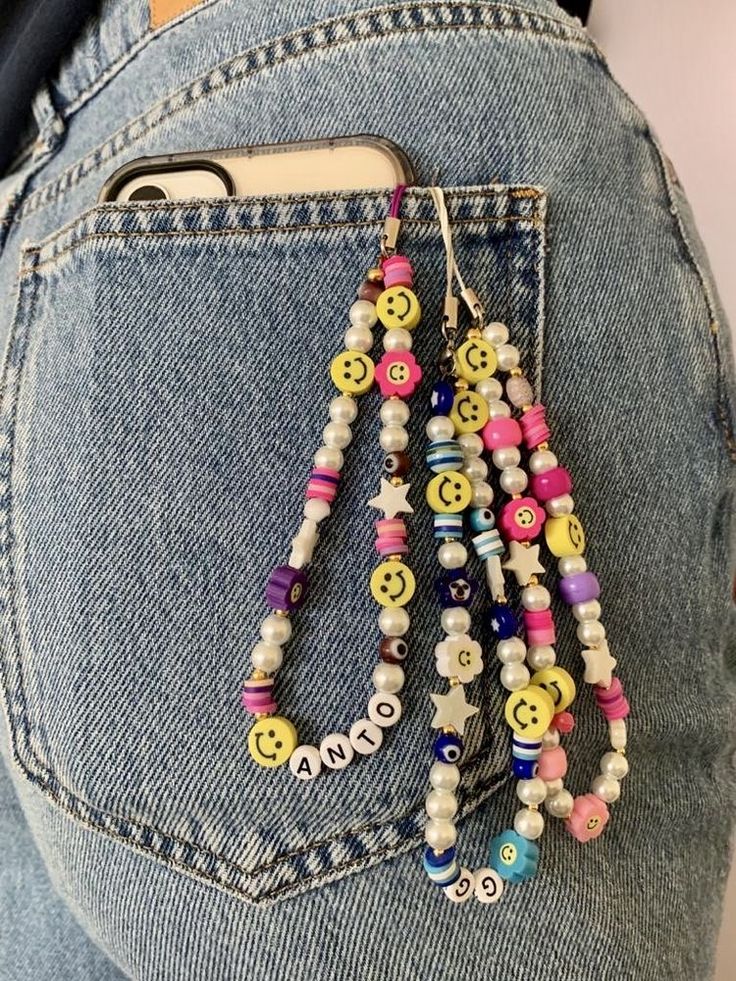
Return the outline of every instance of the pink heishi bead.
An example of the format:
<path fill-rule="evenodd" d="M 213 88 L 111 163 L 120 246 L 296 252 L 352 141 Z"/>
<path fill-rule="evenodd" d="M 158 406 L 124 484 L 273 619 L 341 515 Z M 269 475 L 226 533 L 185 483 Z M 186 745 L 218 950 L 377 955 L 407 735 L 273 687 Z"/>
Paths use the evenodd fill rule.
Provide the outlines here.
<path fill-rule="evenodd" d="M 321 499 L 331 503 L 336 499 L 340 476 L 340 472 L 327 468 L 313 468 L 307 488 L 306 495 L 306 499 Z"/>
<path fill-rule="evenodd" d="M 394 538 L 378 537 L 375 544 L 376 550 L 383 556 L 398 554 L 408 554 L 409 548 L 405 539 Z"/>
<path fill-rule="evenodd" d="M 525 442 L 528 449 L 534 449 L 540 444 L 547 441 L 550 436 L 550 431 L 546 423 L 545 416 L 545 408 L 540 402 L 523 415 L 520 420 Z"/>
<path fill-rule="evenodd" d="M 575 798 L 572 814 L 565 822 L 566 829 L 580 842 L 584 843 L 600 836 L 609 820 L 609 812 L 605 803 L 591 793 Z"/>
<path fill-rule="evenodd" d="M 522 440 L 522 431 L 518 421 L 509 417 L 498 417 L 490 420 L 484 427 L 481 434 L 486 449 L 490 451 L 521 445 Z"/>
<path fill-rule="evenodd" d="M 382 264 L 382 268 L 384 276 L 384 288 L 387 289 L 394 286 L 404 286 L 411 289 L 413 282 L 413 270 L 410 261 L 403 255 L 396 254 L 385 259 Z"/>
<path fill-rule="evenodd" d="M 608 689 L 597 684 L 594 690 L 597 703 L 603 715 L 609 722 L 624 719 L 629 715 L 630 707 L 624 694 L 623 687 L 620 680 L 614 676 Z"/>
<path fill-rule="evenodd" d="M 566 751 L 562 746 L 557 746 L 552 748 L 542 750 L 538 763 L 538 771 L 537 775 L 546 781 L 550 781 L 562 778 L 566 775 L 568 767 Z"/>
<path fill-rule="evenodd" d="M 545 472 L 531 476 L 530 488 L 535 497 L 542 502 L 571 493 L 573 484 L 570 473 L 566 468 L 557 467 Z"/>
<path fill-rule="evenodd" d="M 538 611 L 524 610 L 523 614 L 525 627 L 527 635 L 527 642 L 529 646 L 535 646 L 554 645 L 556 638 L 556 632 L 552 613 L 550 609 Z"/>
<path fill-rule="evenodd" d="M 264 679 L 249 679 L 245 681 L 241 697 L 242 706 L 249 712 L 253 714 L 259 713 L 272 714 L 277 711 L 277 704 L 273 698 L 272 693 L 274 679 L 269 677 Z"/>
<path fill-rule="evenodd" d="M 407 531 L 405 523 L 402 519 L 396 518 L 386 519 L 377 519 L 374 523 L 378 537 L 407 539 Z"/>

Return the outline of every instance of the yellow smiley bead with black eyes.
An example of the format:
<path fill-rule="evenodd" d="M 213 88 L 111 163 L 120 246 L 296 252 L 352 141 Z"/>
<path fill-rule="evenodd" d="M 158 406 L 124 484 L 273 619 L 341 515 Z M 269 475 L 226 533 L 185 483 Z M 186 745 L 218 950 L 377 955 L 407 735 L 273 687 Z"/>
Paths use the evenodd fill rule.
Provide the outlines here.
<path fill-rule="evenodd" d="M 279 716 L 269 716 L 257 721 L 250 730 L 248 737 L 248 749 L 254 761 L 261 766 L 269 768 L 280 766 L 286 763 L 298 744 L 298 737 L 294 725 L 286 718 Z"/>
<path fill-rule="evenodd" d="M 426 491 L 426 499 L 431 509 L 438 514 L 458 513 L 464 510 L 469 506 L 472 495 L 472 490 L 470 482 L 462 473 L 450 470 L 438 474 L 428 483 Z"/>
<path fill-rule="evenodd" d="M 544 526 L 545 536 L 548 547 L 554 556 L 558 557 L 581 555 L 585 548 L 585 537 L 581 523 L 575 514 L 556 517 L 548 517 Z"/>
<path fill-rule="evenodd" d="M 489 411 L 487 401 L 474 391 L 466 390 L 456 394 L 449 416 L 453 423 L 457 434 L 463 434 L 477 432 L 483 428 L 489 419 Z"/>
<path fill-rule="evenodd" d="M 402 327 L 411 331 L 419 323 L 421 316 L 421 309 L 419 301 L 415 294 L 404 286 L 397 285 L 384 290 L 376 300 L 376 313 L 383 326 L 387 329 Z"/>
<path fill-rule="evenodd" d="M 474 338 L 466 341 L 457 349 L 455 357 L 457 371 L 460 376 L 470 382 L 475 383 L 491 377 L 495 372 L 497 365 L 497 358 L 493 347 L 486 341 L 481 338 Z"/>
<path fill-rule="evenodd" d="M 539 670 L 531 677 L 531 684 L 542 688 L 549 694 L 553 701 L 556 714 L 562 712 L 572 704 L 576 696 L 576 686 L 572 676 L 564 669 L 556 666 Z"/>
<path fill-rule="evenodd" d="M 353 395 L 362 395 L 369 391 L 374 381 L 375 369 L 373 361 L 364 353 L 352 351 L 343 351 L 333 359 L 330 369 L 330 374 L 333 382 L 342 393 Z"/>
<path fill-rule="evenodd" d="M 370 586 L 371 592 L 376 602 L 385 607 L 403 607 L 410 601 L 415 591 L 415 578 L 410 568 L 401 562 L 392 560 L 383 563 L 374 570 L 370 580 Z"/>
<path fill-rule="evenodd" d="M 534 740 L 539 739 L 549 727 L 555 712 L 553 700 L 544 689 L 535 685 L 530 685 L 525 688 L 511 693 L 505 705 L 505 718 L 512 730 L 525 739 Z"/>

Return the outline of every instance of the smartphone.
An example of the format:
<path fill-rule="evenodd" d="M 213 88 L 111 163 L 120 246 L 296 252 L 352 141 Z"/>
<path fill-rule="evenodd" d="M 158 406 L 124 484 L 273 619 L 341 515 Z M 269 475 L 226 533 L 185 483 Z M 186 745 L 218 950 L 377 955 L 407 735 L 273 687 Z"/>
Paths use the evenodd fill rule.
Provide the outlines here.
<path fill-rule="evenodd" d="M 119 168 L 105 183 L 99 195 L 99 202 L 122 201 L 174 200 L 185 198 L 211 198 L 387 188 L 414 183 L 413 169 L 405 152 L 396 143 L 369 134 L 350 137 L 192 152 L 136 159 Z"/>

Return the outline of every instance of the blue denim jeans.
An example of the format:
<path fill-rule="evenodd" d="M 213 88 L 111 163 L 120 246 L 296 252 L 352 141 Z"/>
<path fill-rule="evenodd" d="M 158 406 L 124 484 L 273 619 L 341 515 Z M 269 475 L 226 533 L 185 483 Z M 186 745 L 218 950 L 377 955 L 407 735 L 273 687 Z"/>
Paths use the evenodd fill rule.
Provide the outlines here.
<path fill-rule="evenodd" d="M 0 777 L 0 978 L 4 981 L 306 979 L 333 981 L 705 979 L 711 971 L 733 812 L 734 623 L 731 596 L 735 386 L 728 331 L 684 194 L 648 125 L 616 83 L 586 32 L 551 2 L 295 2 L 213 0 L 152 31 L 145 0 L 110 1 L 34 103 L 39 132 L 1 187 L 0 328 L 5 355 L 0 422 L 3 773 Z M 545 834 L 540 875 L 495 906 L 452 905 L 426 882 L 420 862 L 437 607 L 426 587 L 415 600 L 403 719 L 379 753 L 333 776 L 305 784 L 250 762 L 238 697 L 270 567 L 286 558 L 331 387 L 325 366 L 339 346 L 356 283 L 372 260 L 389 195 L 381 193 L 95 206 L 98 190 L 114 168 L 140 155 L 372 131 L 400 143 L 414 161 L 420 185 L 404 198 L 404 248 L 413 261 L 426 314 L 413 349 L 426 366 L 436 357 L 443 276 L 443 247 L 426 185 L 444 186 L 465 277 L 509 326 L 555 428 L 556 449 L 573 474 L 592 565 L 603 580 L 607 633 L 631 702 L 630 778 L 601 840 L 582 847 L 556 823 Z M 378 635 L 367 583 L 373 564 L 366 499 L 374 493 L 376 402 L 369 400 L 347 457 L 345 487 L 312 569 L 313 599 L 300 617 L 278 690 L 304 741 L 314 741 L 364 715 Z M 460 828 L 466 864 L 486 864 L 488 842 L 515 811 L 497 669 L 491 665 L 477 691 L 483 710 L 466 746 Z M 570 746 L 572 791 L 586 792 L 605 742 L 589 690 L 582 692 Z M 429 518 L 416 515 L 414 564 L 421 583 L 433 578 Z M 570 622 L 561 617 L 560 658 L 579 677 L 579 651 Z M 412 439 L 421 445 L 426 408 L 413 418 Z"/>

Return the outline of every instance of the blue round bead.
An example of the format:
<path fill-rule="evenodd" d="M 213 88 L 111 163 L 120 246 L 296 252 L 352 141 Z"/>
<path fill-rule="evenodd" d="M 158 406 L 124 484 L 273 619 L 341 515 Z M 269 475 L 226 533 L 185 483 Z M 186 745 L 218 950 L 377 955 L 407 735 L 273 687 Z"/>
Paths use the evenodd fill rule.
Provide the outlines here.
<path fill-rule="evenodd" d="M 431 407 L 433 415 L 449 415 L 453 406 L 455 393 L 451 384 L 445 381 L 437 381 L 433 387 L 431 398 Z"/>
<path fill-rule="evenodd" d="M 537 760 L 527 759 L 513 758 L 512 763 L 512 772 L 516 778 L 525 780 L 534 778 L 537 774 L 539 765 Z"/>
<path fill-rule="evenodd" d="M 508 604 L 494 603 L 490 608 L 487 615 L 488 621 L 496 639 L 501 640 L 507 639 L 516 635 L 518 630 L 518 622 L 515 614 Z"/>
<path fill-rule="evenodd" d="M 470 525 L 473 531 L 480 532 L 492 529 L 495 525 L 495 519 L 491 508 L 479 508 L 471 510 L 470 517 Z"/>
<path fill-rule="evenodd" d="M 463 743 L 458 735 L 450 733 L 440 733 L 436 739 L 434 745 L 434 753 L 436 758 L 442 762 L 456 764 L 459 760 L 463 751 Z"/>
<path fill-rule="evenodd" d="M 490 858 L 489 865 L 504 879 L 514 883 L 519 883 L 534 876 L 537 870 L 539 855 L 539 848 L 534 842 L 522 837 L 514 830 L 509 829 L 493 838 L 490 845 Z"/>

